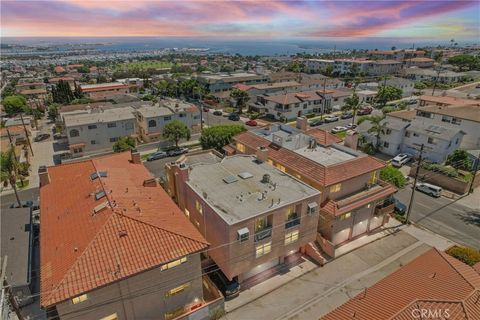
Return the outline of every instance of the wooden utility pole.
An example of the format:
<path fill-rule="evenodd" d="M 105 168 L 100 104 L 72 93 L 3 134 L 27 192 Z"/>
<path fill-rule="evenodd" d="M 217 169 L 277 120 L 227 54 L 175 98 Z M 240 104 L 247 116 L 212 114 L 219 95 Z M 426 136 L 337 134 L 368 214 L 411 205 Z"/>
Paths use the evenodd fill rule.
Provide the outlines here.
<path fill-rule="evenodd" d="M 413 204 L 416 186 L 417 184 L 418 176 L 422 160 L 422 155 L 424 148 L 424 144 L 422 144 L 420 150 L 420 152 L 415 173 L 414 182 L 412 187 L 412 191 L 405 219 L 404 224 L 408 224 L 411 211 Z"/>
<path fill-rule="evenodd" d="M 480 160 L 480 153 L 477 157 L 477 158 L 474 165 L 473 176 L 471 181 L 470 186 L 468 193 L 469 194 L 473 193 L 474 185 L 473 187 L 476 176 L 476 174 L 479 168 Z"/>
<path fill-rule="evenodd" d="M 24 130 L 26 137 L 27 142 L 29 146 L 31 153 L 32 156 L 34 156 L 33 150 L 31 144 L 29 137 L 24 121 L 22 113 L 20 113 L 20 116 L 21 120 Z"/>

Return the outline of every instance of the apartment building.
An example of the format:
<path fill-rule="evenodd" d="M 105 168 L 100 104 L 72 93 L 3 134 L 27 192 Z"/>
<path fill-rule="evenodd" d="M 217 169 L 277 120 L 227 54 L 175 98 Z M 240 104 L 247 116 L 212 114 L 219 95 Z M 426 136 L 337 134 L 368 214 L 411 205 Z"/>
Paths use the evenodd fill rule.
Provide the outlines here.
<path fill-rule="evenodd" d="M 340 139 L 330 133 L 317 129 L 299 130 L 286 125 L 272 124 L 271 126 L 239 134 L 234 137 L 234 143 L 224 148 L 226 154 L 254 154 L 261 153 L 268 163 L 306 183 L 321 192 L 320 213 L 317 232 L 317 239 L 323 251 L 334 258 L 337 247 L 362 235 L 366 234 L 382 226 L 388 219 L 388 213 L 393 212 L 393 207 L 384 200 L 397 191 L 395 187 L 379 179 L 379 170 L 385 166 L 382 161 L 342 145 L 339 145 Z M 299 127 L 305 127 L 305 119 L 299 119 Z"/>
<path fill-rule="evenodd" d="M 372 50 L 367 52 L 367 54 L 370 59 L 393 60 L 401 61 L 405 59 L 411 59 L 419 57 L 425 57 L 426 52 L 422 50 L 404 49 L 397 50 Z"/>
<path fill-rule="evenodd" d="M 106 100 L 110 97 L 117 95 L 128 94 L 131 87 L 127 84 L 117 82 L 108 83 L 92 84 L 89 85 L 85 84 L 80 85 L 81 90 L 83 94 L 89 98 L 96 100 Z"/>
<path fill-rule="evenodd" d="M 414 90 L 414 86 L 415 82 L 411 80 L 407 79 L 394 77 L 386 80 L 387 81 L 375 82 L 367 82 L 359 84 L 358 88 L 364 90 L 378 91 L 379 87 L 384 85 L 394 87 L 402 90 L 402 97 L 407 97 L 412 96 Z"/>
<path fill-rule="evenodd" d="M 127 152 L 94 159 L 39 169 L 41 214 L 40 223 L 40 304 L 52 317 L 57 316 L 61 319 L 110 319 L 162 319 L 166 320 L 184 318 L 209 319 L 216 309 L 223 307 L 223 299 L 208 278 L 202 276 L 200 253 L 208 248 L 207 242 L 154 179 L 143 165 L 138 152 Z"/>
<path fill-rule="evenodd" d="M 231 90 L 233 86 L 238 83 L 249 85 L 264 83 L 269 82 L 269 76 L 265 74 L 261 74 L 245 72 L 236 72 L 234 73 L 204 73 L 196 75 L 196 80 L 206 87 L 210 92 L 214 93 Z"/>
<path fill-rule="evenodd" d="M 121 137 L 130 136 L 136 137 L 137 132 L 136 125 L 136 119 L 134 113 L 135 109 L 131 107 L 122 107 L 118 108 L 105 109 L 101 108 L 82 110 L 62 113 L 61 116 L 70 151 L 73 157 L 78 157 L 90 153 L 100 151 L 110 150 L 115 142 Z"/>
<path fill-rule="evenodd" d="M 164 127 L 169 121 L 178 120 L 182 122 L 194 133 L 200 132 L 200 111 L 197 106 L 178 99 L 171 99 L 163 99 L 155 105 L 144 105 L 137 108 L 136 107 L 135 114 L 139 129 L 139 133 L 141 140 L 146 142 L 157 141 L 161 139 Z"/>
<path fill-rule="evenodd" d="M 277 120 L 293 120 L 303 115 L 311 113 L 321 113 L 324 109 L 324 95 L 330 93 L 334 92 L 330 90 L 324 92 L 323 91 L 305 91 L 276 94 L 269 94 L 257 95 L 256 103 L 251 107 L 262 114 L 264 114 Z"/>
<path fill-rule="evenodd" d="M 320 192 L 297 179 L 268 164 L 266 160 L 252 155 L 241 155 L 229 156 L 222 159 L 209 152 L 186 156 L 176 163 L 166 165 L 166 172 L 170 193 L 177 201 L 179 206 L 211 245 L 208 255 L 213 259 L 227 277 L 242 282 L 263 271 L 294 258 L 293 254 L 303 250 L 307 244 L 315 240 L 320 196 Z"/>
<path fill-rule="evenodd" d="M 353 68 L 357 68 L 357 72 L 372 76 L 389 74 L 391 75 L 399 73 L 402 67 L 402 62 L 394 60 L 376 60 L 354 59 L 337 59 L 333 60 L 319 59 L 306 59 L 306 68 L 311 72 L 321 72 L 329 66 L 333 67 L 333 73 L 337 75 L 344 75 L 350 73 Z"/>
<path fill-rule="evenodd" d="M 438 71 L 431 69 L 424 69 L 416 67 L 411 67 L 403 70 L 404 76 L 408 78 L 416 81 L 420 81 L 424 80 L 429 81 L 435 81 L 435 79 L 442 83 L 446 83 L 457 82 L 462 80 L 466 77 L 465 73 L 449 71 L 449 70 Z"/>
<path fill-rule="evenodd" d="M 417 58 L 413 58 L 405 60 L 405 65 L 407 65 L 409 67 L 428 68 L 432 68 L 434 66 L 435 62 L 433 59 L 424 57 L 415 57 Z"/>

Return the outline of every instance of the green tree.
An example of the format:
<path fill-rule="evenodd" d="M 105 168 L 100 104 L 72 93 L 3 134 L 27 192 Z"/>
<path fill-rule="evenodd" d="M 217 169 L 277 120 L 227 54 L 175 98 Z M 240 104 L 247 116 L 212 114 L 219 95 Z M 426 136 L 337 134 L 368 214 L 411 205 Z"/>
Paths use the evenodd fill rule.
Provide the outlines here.
<path fill-rule="evenodd" d="M 451 154 L 447 157 L 446 164 L 458 169 L 470 171 L 472 167 L 473 162 L 469 155 L 469 153 L 465 150 L 461 149 L 457 149 Z"/>
<path fill-rule="evenodd" d="M 396 88 L 392 86 L 382 86 L 378 91 L 376 98 L 376 102 L 383 108 L 386 104 L 387 102 L 395 100 L 401 99 L 403 93 L 402 89 Z"/>
<path fill-rule="evenodd" d="M 27 112 L 28 110 L 27 101 L 24 96 L 17 95 L 13 95 L 15 96 L 9 96 L 5 98 L 2 102 L 5 112 L 9 115 L 16 114 L 14 113 Z"/>
<path fill-rule="evenodd" d="M 77 67 L 77 72 L 80 73 L 90 73 L 90 69 L 86 66 L 82 66 L 78 68 Z"/>
<path fill-rule="evenodd" d="M 461 54 L 449 58 L 447 63 L 454 65 L 460 69 L 461 70 L 480 70 L 480 56 L 476 56 L 468 54 Z"/>
<path fill-rule="evenodd" d="M 406 180 L 404 176 L 400 170 L 390 165 L 389 165 L 380 170 L 380 177 L 381 179 L 390 183 L 394 185 L 398 188 L 402 188 L 405 186 Z"/>
<path fill-rule="evenodd" d="M 385 121 L 384 120 L 384 116 L 371 116 L 369 120 L 371 124 L 371 126 L 368 132 L 374 134 L 376 138 L 376 146 L 375 144 L 376 149 L 379 149 L 380 145 L 380 135 L 385 134 L 387 122 Z"/>
<path fill-rule="evenodd" d="M 327 65 L 323 71 L 323 75 L 328 76 L 326 77 L 331 77 L 333 73 L 334 69 L 333 65 Z"/>
<path fill-rule="evenodd" d="M 242 125 L 238 125 L 219 125 L 210 127 L 202 130 L 200 141 L 201 145 L 203 149 L 215 149 L 221 152 L 223 147 L 231 142 L 233 136 L 239 133 L 246 131 L 246 128 Z"/>
<path fill-rule="evenodd" d="M 241 114 L 243 109 L 246 105 L 248 101 L 250 98 L 247 92 L 239 89 L 237 88 L 235 88 L 231 91 L 230 96 L 230 97 L 234 99 L 236 103 L 236 106 L 238 110 L 238 113 Z"/>
<path fill-rule="evenodd" d="M 342 108 L 343 111 L 352 111 L 353 113 L 352 123 L 355 124 L 355 119 L 358 109 L 359 111 L 360 105 L 360 101 L 359 97 L 354 90 L 351 96 L 346 98 L 345 99 L 345 104 Z"/>
<path fill-rule="evenodd" d="M 135 148 L 136 144 L 135 140 L 133 137 L 129 136 L 125 136 L 125 137 L 118 138 L 120 139 L 114 143 L 113 147 L 113 151 L 116 152 L 121 152 L 131 150 Z"/>
<path fill-rule="evenodd" d="M 437 63 L 441 63 L 441 62 L 443 58 L 443 51 L 438 51 L 433 54 L 433 58 Z"/>
<path fill-rule="evenodd" d="M 163 137 L 171 141 L 175 142 L 175 146 L 178 147 L 178 143 L 181 139 L 185 139 L 189 140 L 191 136 L 191 133 L 188 127 L 182 122 L 178 120 L 172 120 L 164 126 L 163 133 Z"/>
<path fill-rule="evenodd" d="M 1 181 L 5 187 L 10 184 L 15 194 L 18 206 L 21 206 L 21 202 L 19 197 L 17 188 L 16 183 L 18 175 L 18 168 L 19 164 L 14 152 L 14 147 L 10 146 L 5 152 L 1 152 L 0 161 L 0 175 Z"/>
<path fill-rule="evenodd" d="M 53 102 L 59 103 L 62 104 L 69 104 L 75 97 L 73 92 L 72 91 L 68 82 L 63 80 L 59 80 L 57 84 L 57 85 L 52 88 L 52 94 Z"/>
<path fill-rule="evenodd" d="M 424 82 L 420 81 L 416 81 L 414 84 L 414 88 L 418 90 L 422 90 L 427 88 L 427 86 Z"/>
<path fill-rule="evenodd" d="M 294 61 L 290 63 L 286 68 L 287 71 L 298 73 L 303 72 L 305 68 L 305 66 L 304 64 L 297 61 Z"/>
<path fill-rule="evenodd" d="M 52 103 L 48 108 L 47 113 L 48 118 L 52 121 L 55 122 L 58 115 L 59 106 L 60 105 L 56 103 Z"/>

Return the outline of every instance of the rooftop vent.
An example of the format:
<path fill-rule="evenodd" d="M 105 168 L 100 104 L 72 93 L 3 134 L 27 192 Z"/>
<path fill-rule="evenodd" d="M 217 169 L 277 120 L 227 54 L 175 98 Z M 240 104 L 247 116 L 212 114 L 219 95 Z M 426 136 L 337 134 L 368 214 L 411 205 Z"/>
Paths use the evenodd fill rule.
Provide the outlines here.
<path fill-rule="evenodd" d="M 100 191 L 95 194 L 95 199 L 98 200 L 107 195 L 106 194 L 104 191 Z"/>
<path fill-rule="evenodd" d="M 93 208 L 93 214 L 95 214 L 107 208 L 108 204 L 108 202 L 103 202 L 105 203 L 100 204 Z"/>
<path fill-rule="evenodd" d="M 239 180 L 238 179 L 237 177 L 233 175 L 231 175 L 224 177 L 223 180 L 225 183 L 230 184 Z"/>
<path fill-rule="evenodd" d="M 239 177 L 243 179 L 248 179 L 253 177 L 253 175 L 251 173 L 247 172 L 240 172 L 242 173 L 238 174 Z"/>
<path fill-rule="evenodd" d="M 99 174 L 100 177 L 107 177 L 108 175 L 107 176 L 107 171 L 100 171 Z"/>
<path fill-rule="evenodd" d="M 99 176 L 97 172 L 95 172 L 91 174 L 90 177 L 92 181 L 98 178 Z"/>
<path fill-rule="evenodd" d="M 270 183 L 270 175 L 268 174 L 264 174 L 261 181 L 263 183 Z"/>

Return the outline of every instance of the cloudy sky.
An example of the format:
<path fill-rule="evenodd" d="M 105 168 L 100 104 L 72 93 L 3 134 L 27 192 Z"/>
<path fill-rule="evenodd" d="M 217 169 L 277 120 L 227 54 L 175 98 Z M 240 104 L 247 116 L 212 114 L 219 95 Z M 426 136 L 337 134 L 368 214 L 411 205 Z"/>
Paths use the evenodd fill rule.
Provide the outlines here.
<path fill-rule="evenodd" d="M 324 38 L 335 37 L 352 38 L 375 37 L 438 39 L 454 38 L 458 41 L 464 39 L 479 39 L 480 19 L 480 1 L 451 0 L 447 1 L 428 0 L 424 1 L 405 0 L 345 1 L 262 1 L 178 0 L 174 1 L 134 0 L 125 1 L 111 0 L 96 1 L 92 0 L 37 0 L 33 1 L 19 0 L 13 1 L 1 0 L 1 36 L 86 36 L 90 37 L 121 36 L 201 36 L 225 38 L 289 38 L 293 37 Z"/>

